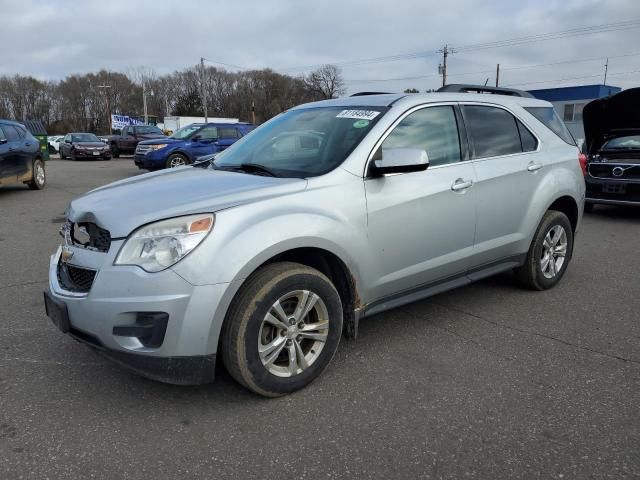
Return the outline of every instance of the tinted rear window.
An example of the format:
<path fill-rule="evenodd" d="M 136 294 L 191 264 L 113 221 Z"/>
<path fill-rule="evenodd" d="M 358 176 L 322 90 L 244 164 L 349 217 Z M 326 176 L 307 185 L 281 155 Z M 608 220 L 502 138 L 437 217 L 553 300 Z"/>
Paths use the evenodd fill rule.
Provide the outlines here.
<path fill-rule="evenodd" d="M 576 145 L 575 140 L 565 125 L 552 107 L 525 107 L 525 110 L 531 114 L 564 141 L 571 145 Z"/>
<path fill-rule="evenodd" d="M 522 152 L 522 145 L 515 117 L 505 110 L 495 107 L 468 105 L 463 107 L 465 121 L 472 139 L 474 158 L 481 158 L 513 154 Z"/>

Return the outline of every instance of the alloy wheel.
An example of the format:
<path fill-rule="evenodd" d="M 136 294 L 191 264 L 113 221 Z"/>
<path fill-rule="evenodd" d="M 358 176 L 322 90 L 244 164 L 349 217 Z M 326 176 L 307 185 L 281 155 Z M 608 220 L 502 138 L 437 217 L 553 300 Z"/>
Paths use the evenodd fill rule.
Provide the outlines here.
<path fill-rule="evenodd" d="M 271 307 L 265 316 L 260 327 L 258 343 L 258 351 L 261 362 L 271 374 L 281 377 L 291 377 L 301 373 L 312 365 L 319 357 L 327 340 L 329 329 L 329 319 L 327 307 L 321 298 L 316 294 L 308 290 L 297 290 L 281 296 Z"/>
<path fill-rule="evenodd" d="M 567 235 L 565 229 L 560 225 L 554 225 L 547 233 L 543 242 L 542 255 L 540 261 L 541 270 L 544 276 L 549 279 L 554 278 L 561 270 L 565 262 L 568 244 Z"/>

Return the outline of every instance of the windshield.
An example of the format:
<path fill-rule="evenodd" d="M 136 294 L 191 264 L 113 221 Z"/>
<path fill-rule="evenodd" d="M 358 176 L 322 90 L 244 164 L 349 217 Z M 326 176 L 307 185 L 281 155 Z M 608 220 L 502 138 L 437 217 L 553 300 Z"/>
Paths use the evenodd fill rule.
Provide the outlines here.
<path fill-rule="evenodd" d="M 609 150 L 614 149 L 640 149 L 640 135 L 635 135 L 631 136 L 627 136 L 619 137 L 612 139 L 605 143 L 603 149 Z"/>
<path fill-rule="evenodd" d="M 258 171 L 280 177 L 291 177 L 304 178 L 322 175 L 332 170 L 342 163 L 383 115 L 387 108 L 375 107 L 355 107 L 349 110 L 342 107 L 322 107 L 288 111 L 276 117 L 244 137 L 227 150 L 218 155 L 215 160 L 214 168 Z"/>
<path fill-rule="evenodd" d="M 178 139 L 180 140 L 185 139 L 191 136 L 191 135 L 202 127 L 202 125 L 197 125 L 193 124 L 179 129 L 170 136 L 170 138 Z"/>
<path fill-rule="evenodd" d="M 72 142 L 100 142 L 96 135 L 88 133 L 82 133 L 78 134 L 72 134 L 72 139 L 71 137 Z"/>
<path fill-rule="evenodd" d="M 136 127 L 136 133 L 139 134 L 162 134 L 162 132 L 158 127 L 154 126 L 138 126 L 140 127 Z"/>

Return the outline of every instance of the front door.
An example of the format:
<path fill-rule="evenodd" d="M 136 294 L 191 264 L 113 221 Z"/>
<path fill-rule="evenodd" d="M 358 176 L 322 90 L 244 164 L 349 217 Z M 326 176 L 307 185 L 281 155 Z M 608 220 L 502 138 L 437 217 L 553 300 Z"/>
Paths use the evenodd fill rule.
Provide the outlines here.
<path fill-rule="evenodd" d="M 418 148 L 427 151 L 430 165 L 426 171 L 389 175 L 365 180 L 370 241 L 378 259 L 377 272 L 371 286 L 373 301 L 397 293 L 464 275 L 469 267 L 473 248 L 476 216 L 474 183 L 475 177 L 472 163 L 467 161 L 465 144 L 461 142 L 454 105 L 439 105 L 420 108 L 409 113 L 398 123 L 382 143 L 382 153 L 389 148 Z"/>

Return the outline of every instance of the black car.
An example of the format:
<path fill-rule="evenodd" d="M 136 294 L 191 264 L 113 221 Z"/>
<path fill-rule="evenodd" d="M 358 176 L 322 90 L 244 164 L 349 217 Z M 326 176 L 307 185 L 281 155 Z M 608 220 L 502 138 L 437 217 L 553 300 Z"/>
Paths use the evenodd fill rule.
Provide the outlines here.
<path fill-rule="evenodd" d="M 585 210 L 590 211 L 595 204 L 630 205 L 640 205 L 640 88 L 626 90 L 609 97 L 592 101 L 584 107 L 583 118 L 588 158 L 587 162 Z"/>
<path fill-rule="evenodd" d="M 59 144 L 59 152 L 61 160 L 68 157 L 72 160 L 89 159 L 101 159 L 110 160 L 112 155 L 110 146 L 101 141 L 94 133 L 68 133 Z"/>
<path fill-rule="evenodd" d="M 34 190 L 39 190 L 45 188 L 46 178 L 45 168 L 40 149 L 39 142 L 22 124 L 6 120 L 0 120 L 0 185 L 6 185 L 16 183 L 24 183 Z"/>

